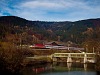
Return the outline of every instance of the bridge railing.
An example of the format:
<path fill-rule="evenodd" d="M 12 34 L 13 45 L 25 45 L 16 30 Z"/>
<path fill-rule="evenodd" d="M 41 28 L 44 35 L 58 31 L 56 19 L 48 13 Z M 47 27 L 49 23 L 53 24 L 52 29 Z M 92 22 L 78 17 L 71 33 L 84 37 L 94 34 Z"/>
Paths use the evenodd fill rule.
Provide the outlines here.
<path fill-rule="evenodd" d="M 84 58 L 85 54 L 87 58 L 94 58 L 95 57 L 95 53 L 55 53 L 54 52 L 53 57 L 69 57 L 70 54 L 70 57 L 79 58 Z"/>

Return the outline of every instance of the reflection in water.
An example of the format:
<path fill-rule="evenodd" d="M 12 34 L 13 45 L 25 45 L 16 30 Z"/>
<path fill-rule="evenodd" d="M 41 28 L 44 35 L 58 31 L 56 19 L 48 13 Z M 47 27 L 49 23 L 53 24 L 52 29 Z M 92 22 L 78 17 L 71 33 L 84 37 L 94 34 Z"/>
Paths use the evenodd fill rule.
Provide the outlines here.
<path fill-rule="evenodd" d="M 67 63 L 67 67 L 70 72 L 71 68 L 72 63 Z"/>
<path fill-rule="evenodd" d="M 87 64 L 84 64 L 84 69 L 86 72 L 87 68 Z"/>
<path fill-rule="evenodd" d="M 34 68 L 32 69 L 35 73 L 39 73 L 45 71 L 45 68 L 43 67 L 39 68 Z"/>
<path fill-rule="evenodd" d="M 89 64 L 75 63 L 59 63 L 55 62 L 52 64 L 48 64 L 44 66 L 45 65 L 37 66 L 39 67 L 36 66 L 32 67 L 28 67 L 26 70 L 22 71 L 24 73 L 22 75 L 99 75 L 100 73 L 98 74 L 96 73 L 98 72 L 94 71 L 94 65 L 93 64 Z"/>
<path fill-rule="evenodd" d="M 52 65 L 50 64 L 45 65 L 47 66 L 43 66 L 43 64 L 40 68 L 40 66 L 38 67 L 34 67 L 33 66 L 32 71 L 37 74 L 40 73 L 44 72 L 48 70 L 51 70 L 52 69 Z"/>

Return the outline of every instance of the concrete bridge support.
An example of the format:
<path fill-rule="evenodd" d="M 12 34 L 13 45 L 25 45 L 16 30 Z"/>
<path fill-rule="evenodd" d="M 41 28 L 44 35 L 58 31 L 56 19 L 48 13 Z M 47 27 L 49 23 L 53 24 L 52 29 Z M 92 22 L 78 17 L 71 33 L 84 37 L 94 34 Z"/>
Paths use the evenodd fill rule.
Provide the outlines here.
<path fill-rule="evenodd" d="M 68 63 L 72 62 L 72 59 L 70 54 L 68 54 L 67 61 Z"/>
<path fill-rule="evenodd" d="M 87 54 L 84 54 L 84 59 L 83 63 L 87 63 Z"/>

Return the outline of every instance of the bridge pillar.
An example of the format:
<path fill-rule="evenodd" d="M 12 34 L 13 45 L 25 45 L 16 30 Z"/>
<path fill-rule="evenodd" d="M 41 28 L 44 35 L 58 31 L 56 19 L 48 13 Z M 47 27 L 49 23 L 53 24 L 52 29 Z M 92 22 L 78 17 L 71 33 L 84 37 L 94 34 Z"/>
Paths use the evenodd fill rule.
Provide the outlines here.
<path fill-rule="evenodd" d="M 53 59 L 53 55 L 49 55 L 48 57 L 52 60 Z"/>
<path fill-rule="evenodd" d="M 72 54 L 68 54 L 67 60 L 68 64 L 70 62 L 72 62 L 71 55 Z"/>
<path fill-rule="evenodd" d="M 84 63 L 88 62 L 87 61 L 87 54 L 84 54 Z"/>
<path fill-rule="evenodd" d="M 57 61 L 57 58 L 56 57 L 51 59 L 54 61 Z"/>

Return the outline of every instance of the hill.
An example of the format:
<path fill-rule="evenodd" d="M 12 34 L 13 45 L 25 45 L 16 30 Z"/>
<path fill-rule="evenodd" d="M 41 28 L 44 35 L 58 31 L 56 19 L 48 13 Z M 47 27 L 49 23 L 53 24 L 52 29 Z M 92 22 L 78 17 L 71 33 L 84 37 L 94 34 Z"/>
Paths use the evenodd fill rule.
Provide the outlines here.
<path fill-rule="evenodd" d="M 77 43 L 82 43 L 85 39 L 87 35 L 84 33 L 87 33 L 93 31 L 95 28 L 96 27 L 99 25 L 100 27 L 100 18 L 95 19 L 91 19 L 83 20 L 72 22 L 67 21 L 61 22 L 54 22 L 38 21 L 29 21 L 25 19 L 15 16 L 1 16 L 0 19 L 0 38 L 2 39 L 5 35 L 7 33 L 15 34 L 19 34 L 25 32 L 26 32 L 28 36 L 35 35 L 38 39 L 43 40 L 52 40 L 61 41 L 65 42 L 70 41 Z"/>

